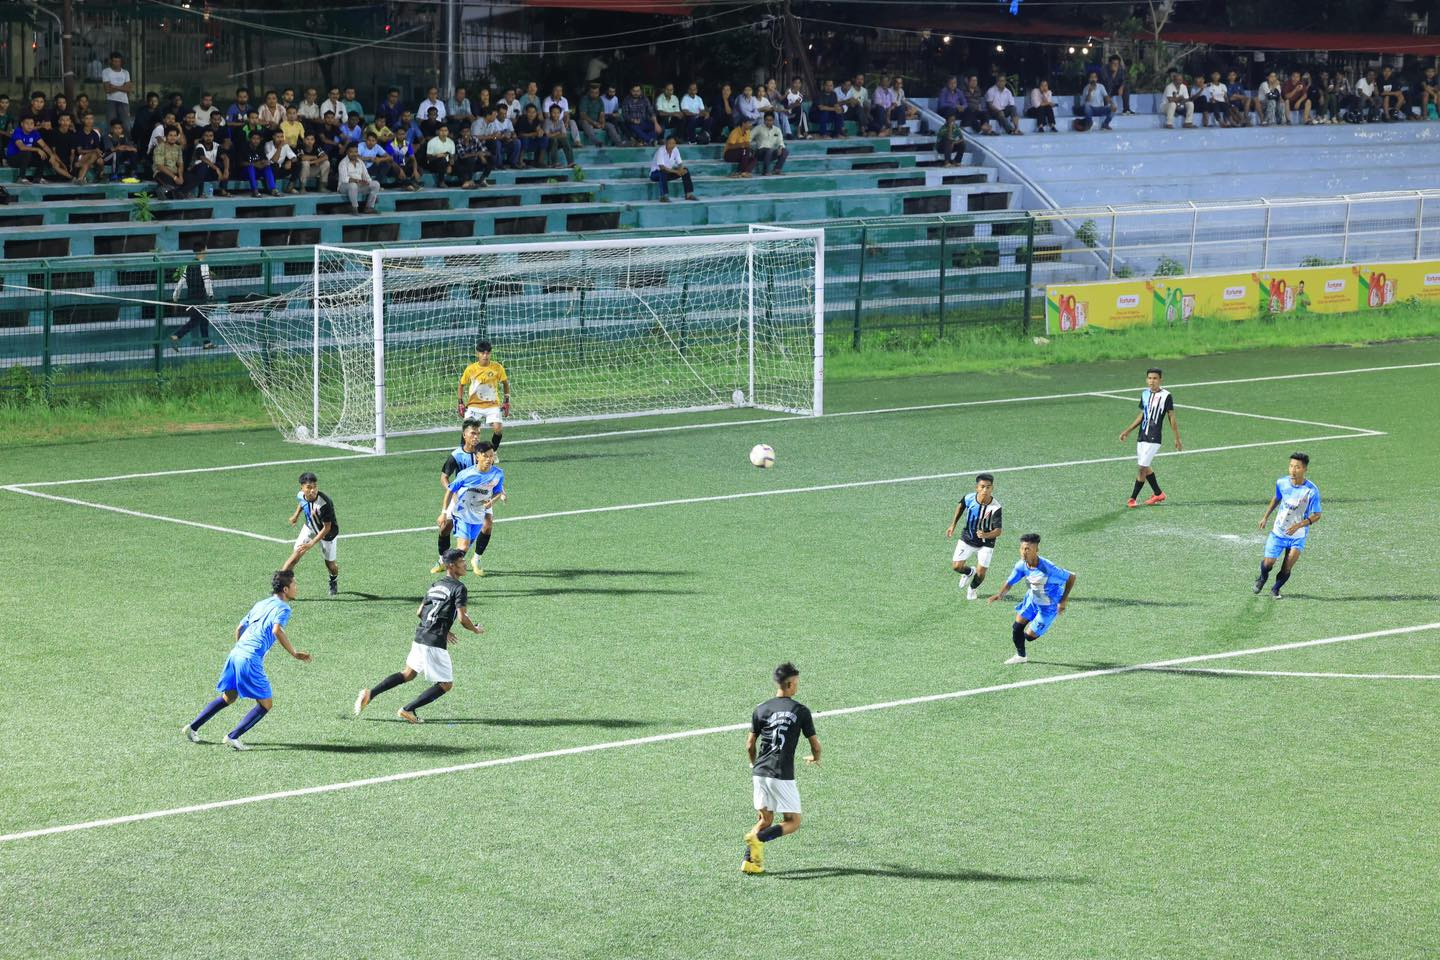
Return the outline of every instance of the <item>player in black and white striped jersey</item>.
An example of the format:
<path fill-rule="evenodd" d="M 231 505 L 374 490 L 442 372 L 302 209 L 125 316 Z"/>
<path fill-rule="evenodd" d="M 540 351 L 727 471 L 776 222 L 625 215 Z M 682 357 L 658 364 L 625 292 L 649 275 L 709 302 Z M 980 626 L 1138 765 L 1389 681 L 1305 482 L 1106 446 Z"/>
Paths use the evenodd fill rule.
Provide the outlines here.
<path fill-rule="evenodd" d="M 981 473 L 976 476 L 976 493 L 965 495 L 957 506 L 952 522 L 946 532 L 947 539 L 952 538 L 959 526 L 961 533 L 952 560 L 952 567 L 961 577 L 959 587 L 967 590 L 967 599 L 978 599 L 977 589 L 984 580 L 992 560 L 995 543 L 1002 534 L 1002 511 L 1000 503 L 993 498 L 994 479 L 992 474 Z M 972 568 L 968 563 L 973 557 L 977 564 Z"/>
<path fill-rule="evenodd" d="M 1171 393 L 1162 387 L 1162 370 L 1152 367 L 1147 370 L 1146 383 L 1139 402 L 1139 411 L 1134 420 L 1120 435 L 1120 441 L 1125 441 L 1130 433 L 1138 427 L 1137 442 L 1137 477 L 1126 507 L 1133 508 L 1137 506 L 1137 498 L 1147 481 L 1154 492 L 1145 502 L 1147 506 L 1164 502 L 1166 497 L 1159 485 L 1151 465 L 1161 446 L 1163 420 L 1168 418 L 1174 437 L 1174 447 L 1178 451 L 1183 449 Z"/>
<path fill-rule="evenodd" d="M 474 466 L 477 459 L 482 427 L 480 421 L 466 421 L 462 431 L 462 443 L 448 455 L 442 467 L 442 504 L 438 522 L 438 561 L 430 572 L 435 575 L 444 572 L 444 556 L 450 549 L 454 519 L 450 509 L 453 495 L 448 489 L 450 484 L 461 472 Z"/>

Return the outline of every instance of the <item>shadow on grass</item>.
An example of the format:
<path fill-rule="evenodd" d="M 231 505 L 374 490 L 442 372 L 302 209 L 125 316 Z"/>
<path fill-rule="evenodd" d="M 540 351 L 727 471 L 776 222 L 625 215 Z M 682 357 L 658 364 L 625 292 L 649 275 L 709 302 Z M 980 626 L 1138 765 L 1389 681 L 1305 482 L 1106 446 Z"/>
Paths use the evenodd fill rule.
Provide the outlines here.
<path fill-rule="evenodd" d="M 1293 593 L 1282 589 L 1284 599 L 1291 599 L 1324 602 L 1365 602 L 1369 601 L 1384 602 L 1401 602 L 1440 603 L 1440 595 L 1401 595 L 1391 594 L 1383 595 L 1339 596 L 1321 596 L 1299 593 Z"/>
<path fill-rule="evenodd" d="M 337 596 L 297 597 L 293 602 L 305 603 L 314 602 L 336 603 L 371 602 L 402 602 L 418 604 L 423 597 L 423 593 L 418 591 L 414 594 L 399 596 L 383 596 L 369 593 L 354 591 L 343 591 Z"/>
<path fill-rule="evenodd" d="M 698 575 L 700 571 L 667 569 L 558 568 L 552 569 L 518 570 L 501 570 L 487 573 L 486 578 L 495 577 L 526 577 L 560 579 L 573 579 L 585 577 L 660 577 L 693 576 Z"/>
<path fill-rule="evenodd" d="M 1131 598 L 1082 596 L 1077 596 L 1071 601 L 1086 605 L 1091 605 L 1103 607 L 1145 607 L 1166 608 L 1190 606 L 1194 603 L 1187 601 L 1160 601 Z"/>
<path fill-rule="evenodd" d="M 494 718 L 472 717 L 424 717 L 426 724 L 449 724 L 520 728 L 540 728 L 575 727 L 601 729 L 626 729 L 650 727 L 656 725 L 651 721 L 621 718 Z M 374 722 L 409 723 L 396 716 L 366 717 Z"/>
<path fill-rule="evenodd" d="M 883 866 L 867 867 L 824 866 L 781 871 L 767 871 L 767 875 L 786 880 L 808 880 L 850 877 L 864 877 L 955 882 L 998 883 L 1049 883 L 1082 884 L 1091 882 L 1086 878 L 1039 875 L 1032 876 L 997 873 L 966 869 L 951 871 L 927 870 L 891 864 Z"/>
<path fill-rule="evenodd" d="M 1068 668 L 1078 671 L 1107 670 L 1117 670 L 1123 668 L 1133 667 L 1135 664 L 1105 661 L 1081 662 L 1072 662 L 1041 660 L 1031 657 L 1027 662 L 1032 665 L 1053 666 Z"/>
<path fill-rule="evenodd" d="M 1264 499 L 1263 495 L 1258 498 L 1236 499 L 1208 499 L 1204 500 L 1190 499 L 1171 499 L 1167 497 L 1164 508 L 1199 506 L 1204 507 L 1259 507 L 1263 509 Z M 1326 497 L 1324 503 L 1355 503 L 1366 502 L 1355 498 L 1334 498 Z"/>
<path fill-rule="evenodd" d="M 441 756 L 461 756 L 479 752 L 481 748 L 429 743 L 368 743 L 350 744 L 247 741 L 245 741 L 252 751 L 285 750 L 320 753 L 366 755 L 387 754 L 399 754 Z M 396 717 L 395 722 L 402 722 Z"/>
<path fill-rule="evenodd" d="M 538 587 L 533 589 L 483 590 L 483 596 L 488 598 L 507 597 L 514 598 L 535 597 L 594 596 L 627 596 L 638 595 L 685 596 L 699 595 L 704 591 L 658 588 L 630 587 Z M 479 592 L 472 588 L 472 595 Z"/>
<path fill-rule="evenodd" d="M 1061 528 L 1060 533 L 1072 535 L 1097 533 L 1107 529 L 1119 520 L 1126 511 L 1122 503 L 1117 510 L 1087 518 L 1068 524 Z"/>

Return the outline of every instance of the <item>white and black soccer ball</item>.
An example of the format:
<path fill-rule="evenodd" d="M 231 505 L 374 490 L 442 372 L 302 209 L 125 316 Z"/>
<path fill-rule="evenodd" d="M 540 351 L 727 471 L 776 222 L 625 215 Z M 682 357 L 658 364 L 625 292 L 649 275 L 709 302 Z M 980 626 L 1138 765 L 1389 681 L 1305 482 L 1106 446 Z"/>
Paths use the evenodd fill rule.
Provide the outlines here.
<path fill-rule="evenodd" d="M 765 469 L 773 467 L 775 463 L 775 453 L 772 447 L 766 444 L 756 444 L 749 453 L 750 461 L 755 467 Z"/>
<path fill-rule="evenodd" d="M 310 436 L 310 432 L 308 427 L 304 425 L 297 425 L 295 429 L 295 438 L 299 441 L 304 441 L 308 440 Z"/>

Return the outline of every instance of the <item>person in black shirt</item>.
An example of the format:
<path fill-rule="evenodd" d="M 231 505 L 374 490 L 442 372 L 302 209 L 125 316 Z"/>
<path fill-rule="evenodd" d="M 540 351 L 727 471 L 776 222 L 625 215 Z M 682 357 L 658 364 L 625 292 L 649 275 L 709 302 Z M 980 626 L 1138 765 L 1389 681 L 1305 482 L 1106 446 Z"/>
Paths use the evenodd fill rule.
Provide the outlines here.
<path fill-rule="evenodd" d="M 81 184 L 86 182 L 90 168 L 97 163 L 102 163 L 103 153 L 102 135 L 94 126 L 95 119 L 92 113 L 87 112 L 82 119 L 82 128 L 74 134 L 72 141 L 72 169 L 75 183 Z"/>
<path fill-rule="evenodd" d="M 807 737 L 811 750 L 806 763 L 819 764 L 821 749 L 810 710 L 795 700 L 799 673 L 793 663 L 785 662 L 775 669 L 776 696 L 759 705 L 753 713 L 746 747 L 752 770 L 757 823 L 747 835 L 742 871 L 751 874 L 763 873 L 763 844 L 797 831 L 801 824 L 801 804 L 795 777 L 794 757 L 800 736 Z M 782 814 L 782 823 L 774 824 L 774 814 Z"/>
<path fill-rule="evenodd" d="M 336 542 L 339 532 L 339 528 L 333 500 L 318 489 L 318 480 L 315 474 L 307 471 L 298 477 L 297 505 L 289 520 L 290 525 L 295 526 L 303 514 L 305 524 L 297 536 L 292 554 L 281 569 L 292 570 L 303 555 L 319 545 L 329 573 L 329 596 L 338 595 L 338 572 Z"/>
<path fill-rule="evenodd" d="M 451 549 L 442 558 L 446 576 L 432 584 L 417 610 L 419 622 L 404 668 L 386 677 L 373 687 L 360 690 L 352 710 L 356 717 L 381 693 L 408 682 L 423 673 L 434 684 L 397 712 L 399 717 L 414 725 L 424 721 L 415 714 L 418 709 L 434 701 L 453 688 L 453 671 L 448 645 L 458 642 L 451 629 L 457 619 L 468 630 L 478 635 L 484 629 L 472 622 L 467 613 L 468 590 L 460 581 L 465 573 L 465 550 Z"/>
<path fill-rule="evenodd" d="M 449 508 L 453 495 L 449 490 L 450 483 L 459 473 L 475 465 L 481 443 L 482 424 L 476 421 L 468 421 L 462 429 L 462 443 L 448 455 L 442 467 L 442 508 L 437 522 L 438 530 L 438 554 L 439 560 L 430 572 L 435 575 L 444 571 L 444 555 L 449 552 L 454 521 Z"/>
<path fill-rule="evenodd" d="M 1002 534 L 1002 507 L 993 497 L 994 477 L 989 472 L 976 475 L 976 493 L 965 495 L 958 504 L 951 524 L 946 532 L 947 539 L 953 538 L 958 526 L 961 538 L 953 554 L 952 567 L 961 576 L 960 587 L 967 590 L 967 599 L 978 599 L 977 589 L 983 582 L 992 562 L 995 543 Z M 972 558 L 976 558 L 976 566 L 972 568 L 967 563 Z"/>
<path fill-rule="evenodd" d="M 1183 449 L 1174 410 L 1173 396 L 1161 386 L 1162 370 L 1152 367 L 1146 373 L 1147 388 L 1142 392 L 1139 404 L 1140 411 L 1132 422 L 1120 435 L 1120 441 L 1125 441 L 1131 431 L 1139 428 L 1137 439 L 1137 477 L 1126 507 L 1135 508 L 1139 494 L 1147 480 L 1154 492 L 1145 502 L 1147 506 L 1164 502 L 1166 498 L 1150 465 L 1161 447 L 1163 422 L 1167 415 L 1174 435 L 1174 447 L 1178 451 Z"/>

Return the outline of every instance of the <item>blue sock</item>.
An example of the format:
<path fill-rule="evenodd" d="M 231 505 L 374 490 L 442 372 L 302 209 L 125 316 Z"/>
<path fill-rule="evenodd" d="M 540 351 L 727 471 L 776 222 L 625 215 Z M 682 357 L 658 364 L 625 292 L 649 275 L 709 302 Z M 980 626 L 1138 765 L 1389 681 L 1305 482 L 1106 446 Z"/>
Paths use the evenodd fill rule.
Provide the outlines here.
<path fill-rule="evenodd" d="M 775 824 L 761 831 L 757 835 L 757 839 L 763 843 L 779 838 L 783 835 L 783 828 L 780 824 Z"/>
<path fill-rule="evenodd" d="M 205 723 L 223 709 L 229 705 L 223 697 L 218 696 L 210 702 L 190 724 L 191 729 L 197 730 Z"/>
<path fill-rule="evenodd" d="M 258 704 L 249 711 L 239 725 L 228 734 L 230 739 L 238 739 L 256 725 L 269 711 Z"/>

